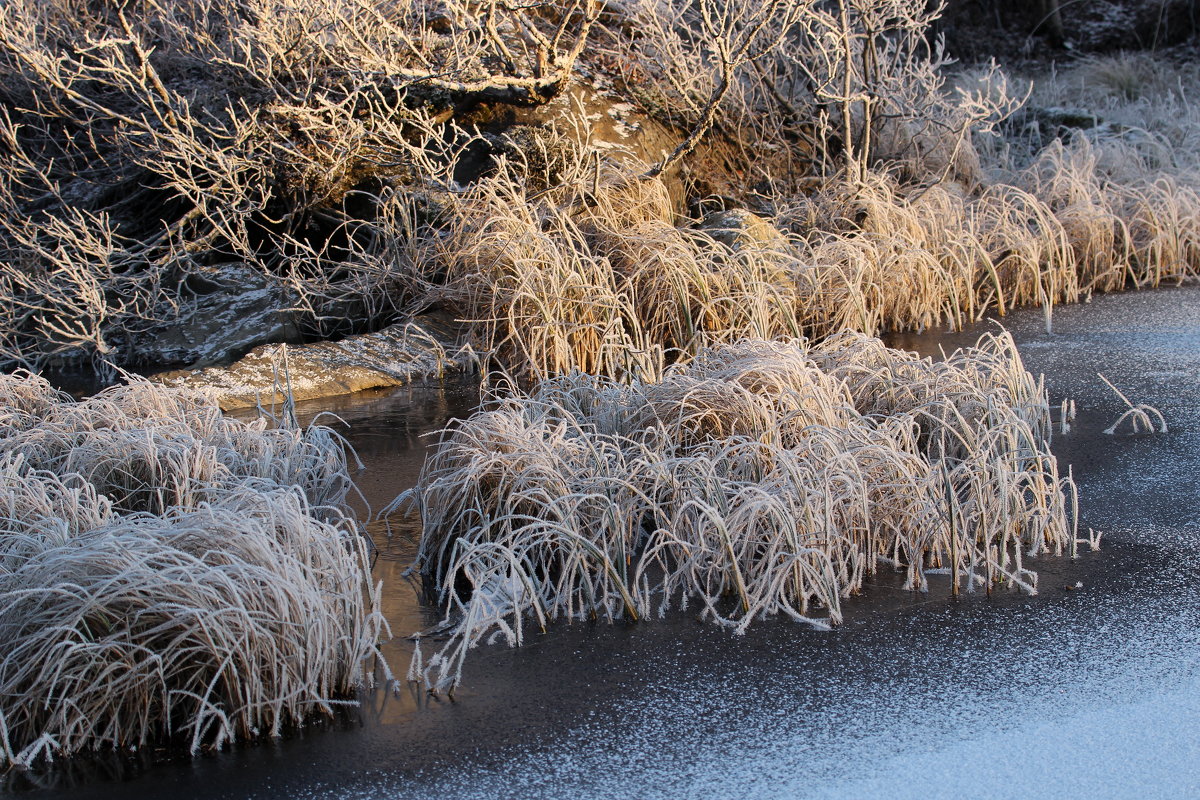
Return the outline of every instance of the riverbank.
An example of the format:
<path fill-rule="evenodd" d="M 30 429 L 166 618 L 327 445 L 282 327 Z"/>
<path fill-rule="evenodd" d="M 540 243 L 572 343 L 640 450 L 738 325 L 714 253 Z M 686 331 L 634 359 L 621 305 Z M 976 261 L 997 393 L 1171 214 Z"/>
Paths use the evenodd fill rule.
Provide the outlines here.
<path fill-rule="evenodd" d="M 1006 320 L 1030 369 L 1045 373 L 1052 401 L 1071 396 L 1079 410 L 1073 429 L 1053 445 L 1079 481 L 1084 524 L 1104 530 L 1101 552 L 1080 558 L 1039 560 L 1040 595 L 1007 594 L 952 601 L 903 591 L 881 580 L 846 608 L 845 626 L 821 633 L 786 622 L 766 622 L 737 637 L 684 618 L 668 624 L 621 626 L 562 625 L 519 648 L 482 647 L 469 658 L 455 702 L 433 700 L 420 691 L 378 697 L 339 726 L 257 746 L 242 746 L 188 763 L 80 767 L 71 795 L 101 799 L 133 791 L 148 798 L 203 792 L 206 797 L 497 797 L 738 795 L 853 797 L 875 792 L 944 797 L 999 784 L 1070 794 L 1079 786 L 1115 795 L 1138 783 L 1148 797 L 1189 794 L 1197 786 L 1187 760 L 1197 743 L 1194 707 L 1188 702 L 1200 653 L 1200 597 L 1195 586 L 1199 497 L 1193 483 L 1176 479 L 1200 467 L 1200 287 L 1106 296 L 1058 310 L 1052 335 L 1037 312 L 1018 312 Z M 375 505 L 417 474 L 427 440 L 418 434 L 470 409 L 470 391 L 416 388 L 371 398 L 357 417 L 352 400 L 338 405 L 369 468 L 359 479 Z M 386 580 L 385 611 L 399 634 L 435 621 L 398 575 L 414 552 L 403 539 L 377 539 L 385 548 L 375 573 Z M 1171 425 L 1167 435 L 1115 438 L 1102 434 L 1124 407 L 1095 375 L 1102 372 L 1133 399 L 1160 407 Z M 928 352 L 960 345 L 979 330 L 953 337 L 925 336 L 905 342 Z M 412 644 L 400 638 L 386 647 L 390 657 L 402 663 Z"/>

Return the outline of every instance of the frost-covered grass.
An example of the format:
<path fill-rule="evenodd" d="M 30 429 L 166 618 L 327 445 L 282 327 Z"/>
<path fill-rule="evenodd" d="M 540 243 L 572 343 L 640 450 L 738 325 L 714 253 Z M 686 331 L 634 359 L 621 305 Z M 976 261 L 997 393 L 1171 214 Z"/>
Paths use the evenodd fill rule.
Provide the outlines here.
<path fill-rule="evenodd" d="M 1126 420 L 1130 420 L 1131 434 L 1137 434 L 1143 430 L 1147 433 L 1167 433 L 1167 425 L 1164 415 L 1155 407 L 1145 404 L 1134 404 L 1102 374 L 1097 375 L 1127 406 L 1127 410 L 1122 413 L 1114 423 L 1103 431 L 1106 435 L 1115 435 Z"/>
<path fill-rule="evenodd" d="M 950 79 L 947 56 L 928 43 L 936 8 L 920 0 L 883 4 L 852 0 L 833 7 L 804 0 L 674 0 L 551 7 L 405 3 L 376 0 L 262 0 L 244 8 L 203 0 L 129 6 L 19 0 L 0 13 L 0 270 L 0 365 L 41 365 L 88 359 L 126 364 L 159 358 L 152 332 L 188 324 L 197 297 L 212 293 L 216 265 L 239 263 L 293 306 L 289 318 L 315 338 L 376 329 L 416 311 L 446 309 L 468 323 L 479 349 L 495 352 L 507 370 L 537 378 L 579 370 L 618 376 L 637 372 L 654 348 L 676 349 L 686 358 L 707 344 L 738 339 L 961 326 L 988 311 L 1073 301 L 1094 292 L 1180 281 L 1200 270 L 1200 144 L 1195 107 L 1196 71 L 1141 56 L 1090 60 L 1071 72 L 1035 78 L 1031 103 L 1096 113 L 1103 125 L 1023 130 L 1024 84 L 991 67 Z M 611 107 L 631 109 L 680 147 L 658 164 L 637 163 L 612 142 L 592 142 L 590 112 L 577 107 L 552 124 L 507 124 L 508 106 L 546 103 L 572 81 L 612 88 Z M 688 209 L 753 209 L 781 234 L 733 246 L 697 226 Z"/>
<path fill-rule="evenodd" d="M 138 381 L 78 403 L 57 393 L 38 377 L 0 377 L 4 411 L 0 433 L 0 761 L 21 765 L 58 754 L 172 742 L 197 750 L 239 738 L 277 734 L 347 700 L 357 687 L 371 682 L 376 643 L 386 628 L 369 581 L 368 543 L 343 509 L 349 482 L 342 443 L 326 429 L 272 428 L 230 420 L 198 397 Z"/>
<path fill-rule="evenodd" d="M 1188 171 L 1165 167 L 1124 140 L 1096 141 L 1080 136 L 1065 144 L 1057 139 L 1021 166 L 1007 156 L 993 178 L 970 187 L 954 181 L 907 187 L 883 170 L 806 195 L 776 197 L 770 205 L 769 235 L 730 244 L 710 230 L 678 220 L 670 209 L 668 186 L 659 179 L 639 180 L 628 167 L 613 165 L 585 171 L 552 191 L 529 192 L 510 166 L 443 200 L 441 225 L 413 238 L 413 263 L 424 295 L 470 323 L 481 350 L 494 353 L 508 370 L 538 379 L 577 370 L 620 377 L 646 370 L 649 352 L 662 348 L 686 359 L 705 345 L 744 338 L 821 337 L 849 329 L 873 335 L 889 331 L 965 326 L 983 316 L 1033 304 L 1050 315 L 1056 304 L 1081 300 L 1093 293 L 1177 283 L 1200 275 L 1200 182 Z"/>
<path fill-rule="evenodd" d="M 989 589 L 1000 582 L 1034 593 L 1037 576 L 1025 566 L 1025 557 L 1076 551 L 1074 486 L 1049 451 L 1050 417 L 1044 390 L 1024 369 L 1009 336 L 990 337 L 938 364 L 884 346 L 877 340 L 848 332 L 814 347 L 802 341 L 749 340 L 702 350 L 692 363 L 668 368 L 660 381 L 624 383 L 577 373 L 539 383 L 529 394 L 502 399 L 447 431 L 415 490 L 400 499 L 417 505 L 425 528 L 417 564 L 446 607 L 452 638 L 438 654 L 413 669 L 436 689 L 455 685 L 468 649 L 491 635 L 519 644 L 529 620 L 542 627 L 555 618 L 643 619 L 684 607 L 740 633 L 758 617 L 781 615 L 823 626 L 841 621 L 840 603 L 882 566 L 903 571 L 908 588 L 926 591 L 928 569 L 948 571 L 953 591 Z"/>

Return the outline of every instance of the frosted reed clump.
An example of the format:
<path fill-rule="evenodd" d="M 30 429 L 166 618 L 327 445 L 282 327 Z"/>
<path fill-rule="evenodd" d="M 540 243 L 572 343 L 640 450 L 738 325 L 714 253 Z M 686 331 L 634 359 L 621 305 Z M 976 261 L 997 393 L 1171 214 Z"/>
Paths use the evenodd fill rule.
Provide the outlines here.
<path fill-rule="evenodd" d="M 386 626 L 369 582 L 368 543 L 342 509 L 350 485 L 342 445 L 327 428 L 275 427 L 227 419 L 195 395 L 136 382 L 77 403 L 51 389 L 40 377 L 0 375 L 0 702 L 0 762 L 9 766 L 80 751 L 174 741 L 196 750 L 244 737 L 275 734 L 339 703 L 372 677 L 368 663 Z"/>
<path fill-rule="evenodd" d="M 541 382 L 527 395 L 504 399 L 447 430 L 415 489 L 397 500 L 416 504 L 424 525 L 417 565 L 446 607 L 450 642 L 413 671 L 435 689 L 456 685 L 467 650 L 490 635 L 518 644 L 527 618 L 542 626 L 554 618 L 637 619 L 664 614 L 673 607 L 697 609 L 701 616 L 741 633 L 757 618 L 778 614 L 822 626 L 841 621 L 840 603 L 883 564 L 904 571 L 908 588 L 926 591 L 928 569 L 949 572 L 953 591 L 988 589 L 999 582 L 1036 592 L 1036 576 L 1024 564 L 1024 557 L 1077 551 L 1074 486 L 1049 451 L 1050 415 L 1045 389 L 1026 372 L 1008 334 L 986 338 L 940 363 L 891 348 L 862 334 L 843 333 L 825 342 L 747 340 L 703 349 L 692 363 L 668 368 L 660 381 L 627 384 L 577 373 Z"/>

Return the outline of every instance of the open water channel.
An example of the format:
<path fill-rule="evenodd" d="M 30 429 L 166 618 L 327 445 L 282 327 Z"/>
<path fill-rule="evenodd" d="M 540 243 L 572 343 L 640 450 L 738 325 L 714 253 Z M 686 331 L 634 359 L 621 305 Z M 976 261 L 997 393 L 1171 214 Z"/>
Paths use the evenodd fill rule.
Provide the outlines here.
<path fill-rule="evenodd" d="M 915 595 L 885 575 L 846 608 L 846 624 L 826 633 L 784 621 L 766 621 L 739 637 L 684 616 L 634 625 L 560 624 L 515 650 L 501 644 L 473 651 L 454 700 L 432 698 L 415 687 L 370 696 L 361 710 L 277 741 L 241 746 L 189 760 L 161 753 L 74 763 L 36 777 L 10 777 L 7 789 L 26 797 L 119 798 L 571 798 L 1164 797 L 1200 796 L 1200 285 L 1185 288 L 1097 297 L 1094 302 L 1056 309 L 1052 334 L 1038 311 L 1017 312 L 1005 319 L 1031 371 L 1044 373 L 1052 401 L 1074 398 L 1079 412 L 1071 432 L 1054 441 L 1060 459 L 1072 464 L 1080 487 L 1082 525 L 1104 530 L 1101 553 L 1031 563 L 1040 574 L 1038 596 L 1004 593 L 951 600 L 945 584 Z M 320 408 L 340 415 L 366 468 L 359 476 L 363 495 L 377 508 L 416 480 L 430 437 L 448 418 L 469 414 L 477 397 L 471 385 L 421 386 L 327 401 Z M 413 551 L 408 537 L 378 535 L 386 611 L 397 637 L 385 650 L 402 675 L 412 646 L 403 636 L 437 620 L 401 575 Z M 1100 371 L 1134 401 L 1159 407 L 1170 426 L 1166 435 L 1112 436 L 1103 433 L 1125 407 L 1097 376 Z M 930 354 L 972 342 L 990 323 L 960 334 L 895 337 L 892 343 Z"/>

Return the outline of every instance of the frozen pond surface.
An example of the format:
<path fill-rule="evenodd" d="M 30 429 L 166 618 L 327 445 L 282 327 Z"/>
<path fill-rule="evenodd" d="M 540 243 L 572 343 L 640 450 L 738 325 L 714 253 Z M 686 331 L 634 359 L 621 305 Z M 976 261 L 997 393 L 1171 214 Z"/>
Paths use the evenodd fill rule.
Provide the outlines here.
<path fill-rule="evenodd" d="M 1080 485 L 1083 525 L 1104 530 L 1103 551 L 1077 560 L 1036 561 L 1041 593 L 947 600 L 944 584 L 921 597 L 884 578 L 847 608 L 847 623 L 824 633 L 779 621 L 759 622 L 742 638 L 684 618 L 633 626 L 561 625 L 516 650 L 500 645 L 473 652 L 455 702 L 431 699 L 416 690 L 372 698 L 363 712 L 290 738 L 181 761 L 154 754 L 57 771 L 29 796 L 110 797 L 511 798 L 930 797 L 1184 797 L 1200 795 L 1200 286 L 1174 290 L 1098 297 L 1092 303 L 1056 310 L 1052 335 L 1036 310 L 1007 318 L 1031 371 L 1045 373 L 1051 399 L 1074 398 L 1080 411 L 1071 434 L 1056 439 L 1055 450 L 1073 466 Z M 353 440 L 369 466 L 361 486 L 374 505 L 413 482 L 422 457 L 420 433 L 471 407 L 470 389 L 409 389 L 341 404 Z M 386 601 L 395 633 L 404 635 L 431 621 L 399 574 L 411 548 L 398 538 L 387 546 L 376 570 L 390 587 Z M 1133 400 L 1161 408 L 1171 428 L 1166 435 L 1115 438 L 1101 433 L 1125 408 L 1095 374 L 1100 371 Z M 894 343 L 928 351 L 974 341 L 982 327 L 963 336 L 898 337 Z M 398 671 L 406 668 L 409 643 L 400 638 L 388 650 Z"/>

